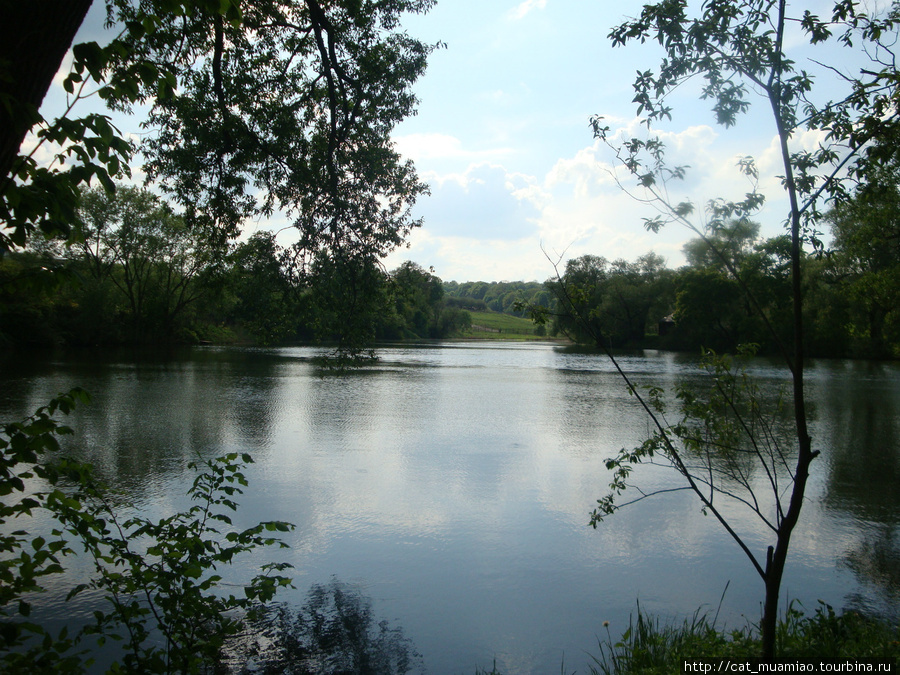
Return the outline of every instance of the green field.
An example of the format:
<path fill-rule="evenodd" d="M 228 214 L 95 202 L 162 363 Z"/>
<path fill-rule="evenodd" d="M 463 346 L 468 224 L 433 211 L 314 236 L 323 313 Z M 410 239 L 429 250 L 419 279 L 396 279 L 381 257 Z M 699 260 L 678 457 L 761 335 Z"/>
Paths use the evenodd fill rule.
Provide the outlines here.
<path fill-rule="evenodd" d="M 472 319 L 472 328 L 464 332 L 460 337 L 474 339 L 515 340 L 544 340 L 549 338 L 536 334 L 537 326 L 530 320 L 496 312 L 482 312 L 468 311 Z"/>

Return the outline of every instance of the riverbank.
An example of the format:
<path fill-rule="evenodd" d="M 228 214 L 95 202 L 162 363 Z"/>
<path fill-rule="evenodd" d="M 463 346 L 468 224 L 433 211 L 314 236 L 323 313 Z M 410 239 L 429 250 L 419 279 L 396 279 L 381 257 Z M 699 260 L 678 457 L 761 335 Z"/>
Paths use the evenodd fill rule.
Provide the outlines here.
<path fill-rule="evenodd" d="M 599 639 L 599 653 L 591 655 L 595 664 L 588 666 L 592 675 L 660 675 L 684 672 L 684 663 L 704 659 L 722 659 L 738 667 L 758 659 L 762 648 L 756 626 L 752 625 L 730 631 L 716 626 L 716 620 L 699 611 L 679 625 L 662 623 L 659 619 L 645 613 L 638 607 L 627 628 L 619 638 L 614 637 L 606 621 Z M 808 616 L 798 603 L 792 603 L 778 627 L 778 662 L 811 663 L 818 664 L 824 660 L 843 660 L 855 665 L 865 658 L 889 662 L 894 673 L 900 662 L 900 622 L 864 615 L 854 611 L 837 614 L 832 607 L 821 602 L 812 614 Z M 475 675 L 507 675 L 494 665 L 491 670 L 477 670 Z M 560 672 L 569 673 L 563 662 Z"/>

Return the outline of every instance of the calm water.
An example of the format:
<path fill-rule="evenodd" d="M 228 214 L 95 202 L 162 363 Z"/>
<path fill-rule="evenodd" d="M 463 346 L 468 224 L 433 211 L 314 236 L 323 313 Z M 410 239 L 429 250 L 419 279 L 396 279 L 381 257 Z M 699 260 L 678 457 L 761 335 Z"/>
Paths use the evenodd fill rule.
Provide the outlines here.
<path fill-rule="evenodd" d="M 136 508 L 160 515 L 185 504 L 189 460 L 235 450 L 250 452 L 257 462 L 247 473 L 252 485 L 241 500 L 240 525 L 280 518 L 298 526 L 286 539 L 292 549 L 277 555 L 295 564 L 295 590 L 282 597 L 301 604 L 314 584 L 339 584 L 371 602 L 375 616 L 403 629 L 429 673 L 469 673 L 493 663 L 507 673 L 558 673 L 562 662 L 582 674 L 607 620 L 614 635 L 621 634 L 636 606 L 665 617 L 682 617 L 702 606 L 714 613 L 727 586 L 718 621 L 734 628 L 758 617 L 763 585 L 738 549 L 686 493 L 674 493 L 628 508 L 594 530 L 587 525 L 590 510 L 609 482 L 603 459 L 644 439 L 649 424 L 605 358 L 545 344 L 450 343 L 382 348 L 378 364 L 348 376 L 325 375 L 312 364 L 315 348 L 252 349 L 200 348 L 167 354 L 87 353 L 27 362 L 19 356 L 0 362 L 0 420 L 23 417 L 58 392 L 79 385 L 93 393 L 93 403 L 78 410 L 71 421 L 77 432 L 68 450 L 94 463 L 107 482 L 128 493 Z M 897 615 L 900 596 L 900 367 L 843 360 L 812 363 L 808 383 L 814 414 L 813 437 L 823 456 L 815 463 L 808 499 L 789 559 L 784 594 L 813 610 L 819 598 L 839 608 L 856 607 Z M 650 352 L 621 359 L 639 383 L 668 385 L 695 375 L 695 361 L 688 357 Z M 90 607 L 61 608 L 62 589 L 46 597 L 45 613 L 77 618 Z M 784 373 L 762 359 L 752 369 L 768 387 L 777 388 Z M 740 520 L 740 528 L 758 551 L 767 541 L 757 524 Z M 649 470 L 642 478 L 647 485 L 664 485 L 669 477 Z M 244 560 L 233 573 L 246 576 L 261 560 Z"/>

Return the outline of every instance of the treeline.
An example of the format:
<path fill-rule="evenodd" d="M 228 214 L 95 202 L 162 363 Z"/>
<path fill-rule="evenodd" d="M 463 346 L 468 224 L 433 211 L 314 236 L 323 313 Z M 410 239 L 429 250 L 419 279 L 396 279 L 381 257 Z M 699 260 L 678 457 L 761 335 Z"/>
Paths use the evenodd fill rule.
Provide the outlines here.
<path fill-rule="evenodd" d="M 550 307 L 555 299 L 544 283 L 536 281 L 514 281 L 488 282 L 478 281 L 468 282 L 444 281 L 444 288 L 449 305 L 473 311 L 489 311 L 500 312 L 522 317 L 527 313 L 526 305 Z"/>
<path fill-rule="evenodd" d="M 651 252 L 632 262 L 587 255 L 568 261 L 558 278 L 542 282 L 443 282 L 433 272 L 409 261 L 388 272 L 373 258 L 307 252 L 279 245 L 272 233 L 263 231 L 236 245 L 209 231 L 186 227 L 183 219 L 153 193 L 121 185 L 113 196 L 99 189 L 83 193 L 76 236 L 66 244 L 35 240 L 29 249 L 0 258 L 0 344 L 89 345 L 241 341 L 268 344 L 298 341 L 320 341 L 354 349 L 377 340 L 448 338 L 471 327 L 470 311 L 491 311 L 538 318 L 538 331 L 584 343 L 618 348 L 641 347 L 696 351 L 703 347 L 725 352 L 752 342 L 764 354 L 790 347 L 792 308 L 788 237 L 759 238 L 759 226 L 747 220 L 734 220 L 684 245 L 687 265 L 677 270 L 668 269 L 663 258 Z M 900 354 L 900 199 L 893 173 L 828 215 L 834 241 L 827 251 L 820 247 L 802 258 L 806 351 L 813 356 L 893 358 Z"/>
<path fill-rule="evenodd" d="M 234 246 L 212 232 L 186 226 L 183 219 L 155 195 L 140 188 L 120 186 L 113 196 L 99 189 L 83 193 L 76 236 L 66 244 L 43 241 L 0 258 L 0 343 L 26 345 L 96 345 L 249 340 L 261 344 L 311 340 L 357 346 L 376 340 L 449 337 L 471 325 L 468 312 L 445 303 L 442 281 L 431 272 L 409 261 L 392 271 L 382 269 L 375 258 L 361 256 L 309 255 L 296 248 L 279 246 L 273 233 L 261 232 Z"/>
<path fill-rule="evenodd" d="M 568 261 L 560 277 L 545 283 L 554 300 L 548 309 L 545 305 L 531 306 L 531 314 L 547 324 L 550 335 L 565 334 L 577 342 L 613 347 L 655 346 L 662 349 L 695 351 L 704 348 L 732 352 L 740 345 L 754 344 L 762 354 L 790 350 L 792 312 L 789 237 L 759 238 L 759 225 L 738 219 L 684 245 L 687 265 L 677 270 L 667 269 L 661 257 L 651 253 L 631 262 L 588 255 Z M 897 185 L 876 192 L 862 191 L 846 206 L 828 215 L 834 241 L 828 251 L 821 247 L 801 258 L 807 354 L 813 356 L 879 358 L 900 357 L 900 207 Z"/>
<path fill-rule="evenodd" d="M 568 261 L 558 277 L 544 282 L 444 282 L 448 302 L 464 309 L 527 313 L 546 326 L 548 335 L 568 337 L 576 342 L 614 348 L 652 347 L 678 351 L 697 351 L 703 348 L 732 353 L 739 345 L 754 344 L 761 354 L 790 350 L 792 313 L 789 236 L 759 238 L 759 225 L 745 219 L 733 220 L 684 245 L 687 264 L 678 270 L 668 269 L 663 258 L 651 252 L 632 262 L 588 254 Z M 875 187 L 862 188 L 847 204 L 827 216 L 833 239 L 828 251 L 820 245 L 801 258 L 803 286 L 806 351 L 810 356 L 877 358 L 900 358 L 900 196 L 894 176 Z"/>

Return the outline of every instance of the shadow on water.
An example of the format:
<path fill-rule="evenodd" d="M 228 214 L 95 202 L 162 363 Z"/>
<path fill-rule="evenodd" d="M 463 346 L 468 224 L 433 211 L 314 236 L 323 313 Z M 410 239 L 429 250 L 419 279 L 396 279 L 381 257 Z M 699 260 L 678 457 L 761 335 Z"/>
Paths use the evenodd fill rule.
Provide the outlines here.
<path fill-rule="evenodd" d="M 401 627 L 394 627 L 386 620 L 376 621 L 371 599 L 362 593 L 359 588 L 334 578 L 326 585 L 315 583 L 308 592 L 305 603 L 298 609 L 284 603 L 273 604 L 252 623 L 249 634 L 232 646 L 240 673 L 266 675 L 404 675 L 408 673 L 425 673 L 421 655 L 417 653 L 411 640 L 405 636 Z"/>

